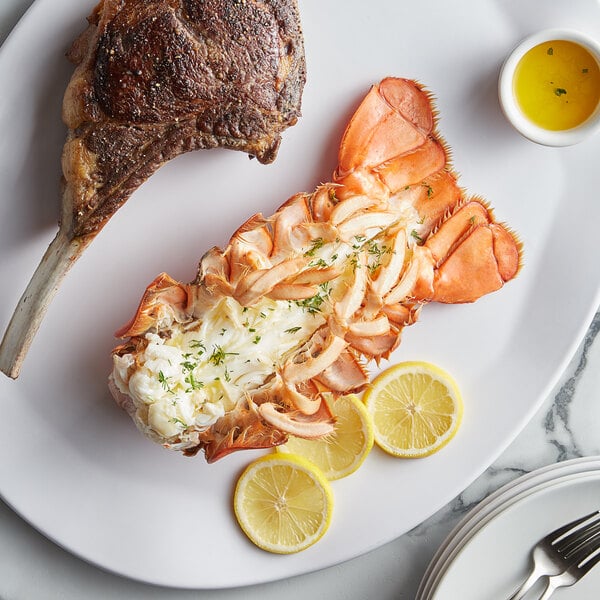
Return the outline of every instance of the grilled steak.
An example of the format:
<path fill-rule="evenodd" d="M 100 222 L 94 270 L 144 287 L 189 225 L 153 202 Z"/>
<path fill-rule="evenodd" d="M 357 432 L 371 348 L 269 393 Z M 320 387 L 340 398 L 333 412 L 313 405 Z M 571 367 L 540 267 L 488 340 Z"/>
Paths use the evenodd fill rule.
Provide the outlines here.
<path fill-rule="evenodd" d="M 76 237 L 95 233 L 140 184 L 164 162 L 184 152 L 201 148 L 225 147 L 247 152 L 263 163 L 272 162 L 276 156 L 282 130 L 295 123 L 300 113 L 300 103 L 305 77 L 304 53 L 298 13 L 294 0 L 102 0 L 89 18 L 89 27 L 74 43 L 68 55 L 78 66 L 66 91 L 62 117 L 70 130 L 63 157 L 66 199 L 63 220 L 72 218 L 72 232 Z"/>
<path fill-rule="evenodd" d="M 29 347 L 52 298 L 66 273 L 99 231 L 139 185 L 167 160 L 193 149 L 221 147 L 244 151 L 265 164 L 274 161 L 283 130 L 298 120 L 305 77 L 304 49 L 296 0 L 101 0 L 88 19 L 89 24 L 67 54 L 77 66 L 63 98 L 63 119 L 69 130 L 63 153 L 63 205 L 58 234 L 49 247 L 20 300 L 0 345 L 0 370 L 16 379 Z"/>

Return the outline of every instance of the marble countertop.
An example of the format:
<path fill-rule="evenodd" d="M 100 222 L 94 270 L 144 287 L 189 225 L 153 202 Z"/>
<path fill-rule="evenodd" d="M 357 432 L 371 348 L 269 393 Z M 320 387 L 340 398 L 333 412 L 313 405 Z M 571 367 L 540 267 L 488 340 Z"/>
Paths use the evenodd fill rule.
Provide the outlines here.
<path fill-rule="evenodd" d="M 600 422 L 600 344 L 596 340 L 600 325 L 600 311 L 595 317 L 583 341 L 558 383 L 529 424 L 494 463 L 473 483 L 450 503 L 416 528 L 390 543 L 363 556 L 328 569 L 278 582 L 248 588 L 211 591 L 175 590 L 141 584 L 100 570 L 67 553 L 37 532 L 0 501 L 0 598 L 5 600 L 68 599 L 104 600 L 108 598 L 183 600 L 198 598 L 209 600 L 232 600 L 253 597 L 269 600 L 283 597 L 293 600 L 309 597 L 354 600 L 367 598 L 388 599 L 413 599 L 426 568 L 439 545 L 457 523 L 470 509 L 496 489 L 515 478 L 539 467 L 572 458 L 600 454 L 600 435 L 595 424 Z M 0 5 L 0 44 L 1 44 L 33 0 L 4 0 Z"/>

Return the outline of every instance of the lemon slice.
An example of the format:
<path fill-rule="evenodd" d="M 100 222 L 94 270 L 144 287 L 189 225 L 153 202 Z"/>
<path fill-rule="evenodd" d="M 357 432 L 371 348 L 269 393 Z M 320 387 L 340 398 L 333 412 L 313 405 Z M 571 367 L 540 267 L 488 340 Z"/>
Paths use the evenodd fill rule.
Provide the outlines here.
<path fill-rule="evenodd" d="M 354 394 L 350 394 L 334 399 L 330 396 L 328 400 L 331 411 L 336 418 L 336 425 L 333 433 L 319 439 L 309 440 L 290 436 L 286 444 L 277 448 L 278 451 L 287 452 L 302 456 L 317 466 L 329 480 L 339 479 L 352 473 L 358 469 L 372 448 L 374 440 L 373 428 L 370 416 L 360 398 Z"/>
<path fill-rule="evenodd" d="M 275 553 L 286 554 L 298 552 L 307 548 L 319 540 L 328 528 L 331 520 L 333 497 L 329 482 L 321 472 L 307 460 L 293 455 L 278 453 L 273 453 L 256 460 L 247 467 L 238 480 L 234 495 L 234 511 L 239 524 L 251 541 L 264 550 Z"/>
<path fill-rule="evenodd" d="M 459 388 L 449 374 L 435 365 L 425 362 L 414 361 L 401 363 L 386 370 L 376 377 L 365 394 L 364 402 L 373 420 L 375 441 L 385 451 L 395 456 L 410 458 L 425 457 L 437 451 L 450 441 L 458 429 L 462 418 L 463 404 Z"/>

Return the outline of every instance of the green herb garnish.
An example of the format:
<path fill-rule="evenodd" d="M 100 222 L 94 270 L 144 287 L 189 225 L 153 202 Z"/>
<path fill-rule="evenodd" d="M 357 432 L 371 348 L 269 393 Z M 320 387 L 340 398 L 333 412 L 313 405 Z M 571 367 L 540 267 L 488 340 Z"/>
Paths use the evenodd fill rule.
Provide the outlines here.
<path fill-rule="evenodd" d="M 311 257 L 315 255 L 316 251 L 324 246 L 325 242 L 323 238 L 319 237 L 314 240 L 312 240 L 310 248 L 304 254 L 304 256 L 309 256 Z"/>
<path fill-rule="evenodd" d="M 193 348 L 198 349 L 197 353 L 199 356 L 206 352 L 206 348 L 204 344 L 199 340 L 192 340 L 190 343 L 190 347 Z"/>
<path fill-rule="evenodd" d="M 221 365 L 225 360 L 228 355 L 237 355 L 240 353 L 225 352 L 221 346 L 215 345 L 214 349 L 208 360 L 216 366 Z"/>
<path fill-rule="evenodd" d="M 185 382 L 189 384 L 190 387 L 185 390 L 187 394 L 188 393 L 194 390 L 198 390 L 204 387 L 204 383 L 195 379 L 194 375 L 191 371 L 185 378 Z"/>
<path fill-rule="evenodd" d="M 423 242 L 423 240 L 416 230 L 413 229 L 411 232 L 411 236 L 419 242 Z"/>
<path fill-rule="evenodd" d="M 158 374 L 158 380 L 161 385 L 165 391 L 172 393 L 172 391 L 169 382 L 170 377 L 166 377 L 161 369 Z"/>
<path fill-rule="evenodd" d="M 327 262 L 322 258 L 317 259 L 319 260 L 311 261 L 308 266 L 311 267 L 317 267 L 326 268 L 329 266 Z"/>
<path fill-rule="evenodd" d="M 313 296 L 304 300 L 296 301 L 297 306 L 301 307 L 311 314 L 315 314 L 320 312 L 322 303 L 323 303 L 324 299 L 319 293 Z"/>
<path fill-rule="evenodd" d="M 367 251 L 370 256 L 374 258 L 374 261 L 367 266 L 372 274 L 378 269 L 381 264 L 383 256 L 392 252 L 392 249 L 384 244 L 380 246 L 376 241 L 371 239 L 367 243 Z"/>

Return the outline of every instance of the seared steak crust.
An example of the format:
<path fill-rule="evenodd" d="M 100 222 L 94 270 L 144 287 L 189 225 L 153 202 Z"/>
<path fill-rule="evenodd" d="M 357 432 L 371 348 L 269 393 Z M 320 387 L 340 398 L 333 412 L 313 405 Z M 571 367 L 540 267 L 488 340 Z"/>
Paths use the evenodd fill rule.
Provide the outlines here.
<path fill-rule="evenodd" d="M 64 190 L 65 199 L 62 220 L 74 238 L 95 235 L 138 186 L 166 161 L 184 152 L 201 148 L 223 147 L 246 152 L 265 164 L 275 159 L 283 130 L 297 121 L 305 78 L 304 53 L 298 11 L 294 0 L 103 0 L 94 9 L 85 32 L 75 41 L 68 55 L 77 67 L 66 91 L 63 106 L 63 119 L 70 130 L 63 154 Z"/>

